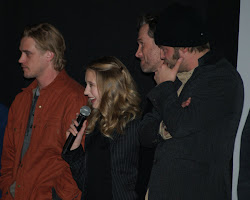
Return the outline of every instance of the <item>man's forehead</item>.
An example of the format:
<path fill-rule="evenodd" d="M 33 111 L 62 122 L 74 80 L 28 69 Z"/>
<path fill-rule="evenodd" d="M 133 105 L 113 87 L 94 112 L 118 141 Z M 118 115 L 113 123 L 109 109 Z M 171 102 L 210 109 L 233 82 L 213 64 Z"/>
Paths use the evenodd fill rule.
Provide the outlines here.
<path fill-rule="evenodd" d="M 140 34 L 144 33 L 147 33 L 149 29 L 149 25 L 147 24 L 145 24 L 141 26 L 139 30 L 139 34 L 142 33 Z"/>
<path fill-rule="evenodd" d="M 23 37 L 20 42 L 20 46 L 25 46 L 30 45 L 34 43 L 35 43 L 33 39 L 29 37 Z"/>
<path fill-rule="evenodd" d="M 30 37 L 23 37 L 20 42 L 19 49 L 20 47 L 25 49 L 28 48 L 33 48 L 38 49 L 36 43 L 34 39 Z"/>
<path fill-rule="evenodd" d="M 140 28 L 138 35 L 138 39 L 137 40 L 149 39 L 153 39 L 149 37 L 148 33 L 149 29 L 144 27 L 143 28 L 144 25 Z M 144 24 L 146 25 L 147 25 L 149 24 Z"/>

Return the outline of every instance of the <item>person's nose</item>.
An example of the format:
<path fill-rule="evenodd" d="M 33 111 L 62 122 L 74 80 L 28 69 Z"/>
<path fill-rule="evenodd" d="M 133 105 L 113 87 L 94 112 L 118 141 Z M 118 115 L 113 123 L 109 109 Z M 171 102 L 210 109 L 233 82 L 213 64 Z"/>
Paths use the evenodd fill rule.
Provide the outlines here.
<path fill-rule="evenodd" d="M 25 59 L 25 57 L 24 53 L 22 53 L 18 61 L 20 63 L 24 63 Z"/>
<path fill-rule="evenodd" d="M 88 96 L 90 94 L 90 90 L 88 84 L 87 85 L 84 91 L 84 95 Z"/>
<path fill-rule="evenodd" d="M 141 47 L 139 45 L 135 55 L 138 59 L 139 58 L 142 56 Z"/>

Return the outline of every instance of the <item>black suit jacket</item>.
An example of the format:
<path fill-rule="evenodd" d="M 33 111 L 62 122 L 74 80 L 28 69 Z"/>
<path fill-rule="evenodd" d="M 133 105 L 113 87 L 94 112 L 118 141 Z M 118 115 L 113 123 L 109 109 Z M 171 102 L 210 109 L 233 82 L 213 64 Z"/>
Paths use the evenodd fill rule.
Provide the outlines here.
<path fill-rule="evenodd" d="M 139 141 L 137 129 L 139 120 L 134 120 L 128 123 L 123 134 L 113 133 L 112 138 L 108 138 L 99 132 L 97 127 L 94 132 L 86 136 L 85 143 L 85 153 L 81 145 L 78 149 L 77 149 L 67 153 L 68 154 L 62 156 L 69 164 L 73 177 L 82 193 L 83 191 L 82 199 L 87 200 L 97 200 L 101 199 L 106 200 L 134 200 L 138 197 L 135 191 L 135 186 L 137 177 L 137 173 L 139 150 Z"/>
<path fill-rule="evenodd" d="M 197 200 L 216 200 L 231 199 L 231 161 L 233 153 L 234 142 L 242 110 L 243 100 L 243 84 L 239 74 L 231 64 L 225 59 L 220 59 L 209 52 L 199 60 L 199 65 L 195 70 L 178 97 L 177 92 L 180 82 L 178 79 L 174 82 L 164 82 L 155 87 L 148 95 L 154 107 L 153 111 L 145 115 L 139 128 L 140 140 L 143 146 L 152 146 L 157 142 L 154 165 L 153 166 L 149 184 L 149 199 L 152 200 Z M 166 125 L 173 138 L 164 141 L 158 134 L 159 125 L 162 120 Z M 191 96 L 191 102 L 188 107 L 182 108 L 181 103 L 187 100 Z"/>

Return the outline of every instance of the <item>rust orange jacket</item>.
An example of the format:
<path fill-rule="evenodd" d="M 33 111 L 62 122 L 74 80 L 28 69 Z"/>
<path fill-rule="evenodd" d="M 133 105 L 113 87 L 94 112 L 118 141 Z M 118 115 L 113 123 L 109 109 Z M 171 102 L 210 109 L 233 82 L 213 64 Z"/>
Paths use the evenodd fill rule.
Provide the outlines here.
<path fill-rule="evenodd" d="M 10 186 L 16 181 L 15 195 L 15 199 L 20 200 L 39 200 L 52 199 L 52 188 L 54 187 L 58 195 L 63 199 L 67 200 L 76 199 L 80 199 L 81 193 L 72 177 L 68 164 L 61 158 L 61 154 L 63 146 L 66 140 L 66 131 L 74 118 L 81 107 L 87 103 L 87 99 L 84 95 L 84 88 L 78 83 L 69 77 L 63 69 L 58 75 L 52 83 L 40 90 L 40 95 L 37 101 L 35 111 L 31 139 L 29 147 L 22 160 L 20 160 L 21 152 L 28 121 L 34 90 L 37 86 L 37 80 L 33 81 L 30 85 L 17 95 L 10 108 L 9 112 L 8 121 L 4 137 L 2 159 L 1 158 L 2 166 L 0 180 L 0 188 L 3 194 L 2 200 L 13 199 L 9 191 Z"/>

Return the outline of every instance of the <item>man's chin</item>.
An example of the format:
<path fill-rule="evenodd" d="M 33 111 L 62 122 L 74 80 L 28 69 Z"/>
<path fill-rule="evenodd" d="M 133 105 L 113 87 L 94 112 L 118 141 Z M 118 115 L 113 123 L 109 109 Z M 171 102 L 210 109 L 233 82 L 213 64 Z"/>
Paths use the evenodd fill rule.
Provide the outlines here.
<path fill-rule="evenodd" d="M 36 78 L 34 76 L 27 74 L 24 73 L 23 77 L 24 75 L 24 78 L 29 79 Z"/>
<path fill-rule="evenodd" d="M 145 73 L 150 73 L 152 72 L 146 69 L 142 69 L 142 72 Z"/>
<path fill-rule="evenodd" d="M 165 64 L 169 67 L 167 68 L 173 69 L 175 65 L 175 64 L 164 61 L 164 65 Z"/>
<path fill-rule="evenodd" d="M 151 73 L 153 71 L 147 66 L 141 66 L 141 70 L 145 73 Z"/>

